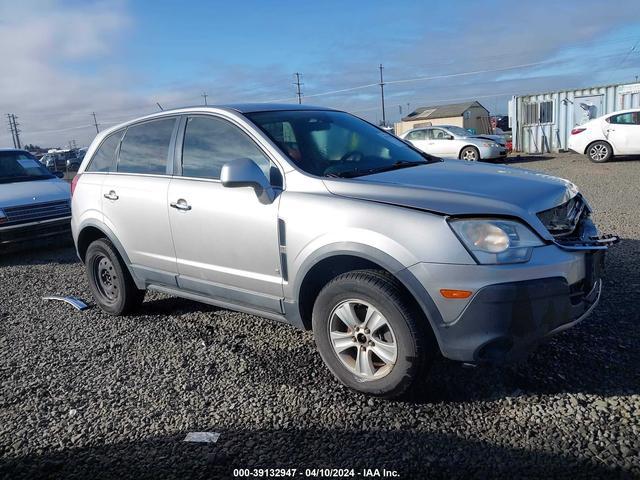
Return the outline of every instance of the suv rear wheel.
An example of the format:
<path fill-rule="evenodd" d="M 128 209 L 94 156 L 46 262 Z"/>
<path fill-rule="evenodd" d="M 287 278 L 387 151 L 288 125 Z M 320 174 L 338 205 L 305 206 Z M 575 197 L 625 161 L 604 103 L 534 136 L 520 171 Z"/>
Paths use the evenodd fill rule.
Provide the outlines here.
<path fill-rule="evenodd" d="M 145 291 L 137 289 L 132 278 L 110 240 L 102 238 L 92 242 L 87 249 L 85 260 L 85 267 L 90 288 L 95 301 L 101 309 L 110 314 L 117 315 L 128 313 L 140 305 L 144 299 Z"/>
<path fill-rule="evenodd" d="M 312 320 L 315 340 L 323 360 L 337 379 L 347 386 L 362 393 L 389 398 L 400 396 L 408 389 L 430 363 L 436 349 L 424 317 L 408 299 L 396 280 L 384 271 L 363 270 L 342 274 L 331 281 L 320 292 L 314 306 Z"/>

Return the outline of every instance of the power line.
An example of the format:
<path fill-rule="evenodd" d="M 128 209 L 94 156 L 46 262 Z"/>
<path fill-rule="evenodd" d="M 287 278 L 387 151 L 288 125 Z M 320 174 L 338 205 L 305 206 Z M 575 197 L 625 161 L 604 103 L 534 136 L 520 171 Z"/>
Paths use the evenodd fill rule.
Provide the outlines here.
<path fill-rule="evenodd" d="M 92 112 L 92 115 L 94 120 L 94 124 L 96 131 L 96 133 L 99 133 L 99 127 L 97 121 L 95 112 Z"/>
<path fill-rule="evenodd" d="M 302 98 L 301 85 L 302 85 L 300 81 L 301 74 L 297 72 L 295 74 L 296 78 L 296 82 L 293 84 L 297 86 L 297 92 L 298 104 L 302 104 Z"/>
<path fill-rule="evenodd" d="M 384 97 L 384 86 L 385 84 L 383 78 L 383 68 L 384 68 L 382 64 L 379 65 L 380 75 L 380 83 L 381 93 L 382 115 L 382 125 L 386 127 L 385 102 Z"/>

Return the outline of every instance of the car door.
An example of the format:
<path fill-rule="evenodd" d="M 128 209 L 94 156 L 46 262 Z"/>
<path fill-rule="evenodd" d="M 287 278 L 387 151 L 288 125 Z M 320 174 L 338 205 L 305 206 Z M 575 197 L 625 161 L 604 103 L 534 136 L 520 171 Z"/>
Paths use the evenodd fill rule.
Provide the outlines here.
<path fill-rule="evenodd" d="M 438 153 L 439 156 L 447 158 L 458 158 L 459 149 L 457 147 L 457 143 L 452 134 L 441 128 L 432 128 L 432 141 L 434 144 L 434 148 Z"/>
<path fill-rule="evenodd" d="M 604 125 L 605 135 L 612 145 L 615 154 L 636 154 L 640 153 L 640 117 L 639 112 L 630 112 L 614 115 L 608 118 Z"/>
<path fill-rule="evenodd" d="M 105 224 L 111 229 L 132 263 L 132 267 L 138 276 L 150 282 L 176 286 L 175 278 L 177 273 L 175 254 L 167 211 L 167 196 L 172 166 L 171 162 L 175 135 L 177 131 L 178 117 L 164 117 L 128 126 L 120 144 L 115 171 L 106 175 L 102 187 L 102 207 Z"/>
<path fill-rule="evenodd" d="M 169 215 L 179 274 L 178 283 L 181 288 L 199 293 L 237 305 L 278 312 L 282 311 L 280 300 L 283 296 L 278 236 L 278 214 L 279 194 L 272 203 L 262 204 L 252 188 L 225 188 L 220 181 L 220 172 L 225 163 L 248 157 L 258 164 L 266 175 L 275 179 L 271 184 L 281 182 L 280 172 L 248 134 L 229 120 L 213 115 L 193 115 L 184 119 L 182 141 L 177 146 L 180 175 L 173 176 L 169 188 Z"/>

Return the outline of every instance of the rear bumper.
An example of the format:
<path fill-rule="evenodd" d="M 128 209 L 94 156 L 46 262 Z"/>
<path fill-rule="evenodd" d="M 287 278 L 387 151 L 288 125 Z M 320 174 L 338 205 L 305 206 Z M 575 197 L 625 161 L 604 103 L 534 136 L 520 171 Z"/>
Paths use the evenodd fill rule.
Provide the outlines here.
<path fill-rule="evenodd" d="M 10 227 L 0 228 L 0 246 L 13 244 L 23 241 L 68 234 L 70 231 L 70 224 L 71 216 L 61 218 L 38 222 L 34 222 Z"/>
<path fill-rule="evenodd" d="M 577 324 L 589 315 L 600 299 L 603 280 L 598 279 L 589 287 L 589 291 L 576 291 L 581 285 L 569 285 L 564 277 L 554 277 L 541 279 L 490 285 L 478 291 L 459 318 L 453 323 L 441 326 L 438 333 L 441 348 L 445 357 L 456 360 L 478 363 L 499 363 L 519 360 L 525 357 L 549 336 Z"/>

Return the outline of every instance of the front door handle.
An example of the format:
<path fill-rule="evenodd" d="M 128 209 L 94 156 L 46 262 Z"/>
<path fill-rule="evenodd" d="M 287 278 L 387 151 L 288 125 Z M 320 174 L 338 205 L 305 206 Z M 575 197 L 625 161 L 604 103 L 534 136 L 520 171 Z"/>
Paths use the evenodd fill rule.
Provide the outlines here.
<path fill-rule="evenodd" d="M 173 208 L 183 211 L 188 211 L 192 209 L 192 207 L 188 204 L 186 200 L 182 199 L 180 199 L 176 201 L 178 202 L 171 202 L 170 205 Z"/>
<path fill-rule="evenodd" d="M 105 194 L 104 193 L 104 198 L 111 200 L 115 200 L 114 201 L 119 199 L 119 197 L 114 190 L 109 191 L 109 193 Z"/>

